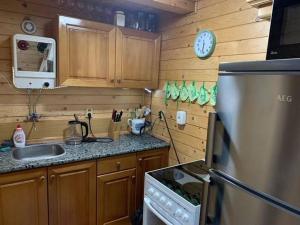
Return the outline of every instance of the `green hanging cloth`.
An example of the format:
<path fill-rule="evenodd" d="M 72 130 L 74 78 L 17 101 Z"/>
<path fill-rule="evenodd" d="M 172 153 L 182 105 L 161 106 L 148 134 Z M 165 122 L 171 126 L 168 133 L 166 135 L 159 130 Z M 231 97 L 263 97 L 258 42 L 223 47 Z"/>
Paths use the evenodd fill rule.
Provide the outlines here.
<path fill-rule="evenodd" d="M 210 93 L 211 97 L 210 98 L 210 103 L 213 107 L 214 106 L 216 105 L 217 97 L 218 88 L 216 83 L 212 88 L 211 86 Z"/>
<path fill-rule="evenodd" d="M 197 90 L 196 83 L 194 80 L 193 83 L 192 81 L 188 87 L 189 98 L 190 102 L 194 102 L 199 96 L 199 94 Z"/>
<path fill-rule="evenodd" d="M 205 87 L 205 83 L 203 81 L 203 83 L 199 90 L 199 94 L 198 94 L 199 96 L 197 101 L 199 105 L 203 106 L 204 105 L 208 103 L 209 101 L 209 95 L 208 91 Z"/>
<path fill-rule="evenodd" d="M 171 92 L 170 90 L 171 88 L 170 83 L 168 80 L 165 84 L 164 89 L 165 93 L 164 98 L 164 102 L 166 105 L 168 100 L 171 96 Z"/>
<path fill-rule="evenodd" d="M 180 90 L 180 100 L 183 102 L 187 101 L 189 97 L 189 93 L 188 90 L 186 86 L 186 81 L 183 81 L 183 83 Z"/>
<path fill-rule="evenodd" d="M 180 87 L 179 89 L 178 84 L 176 80 L 171 87 L 170 89 L 171 97 L 173 100 L 177 100 L 180 94 Z"/>

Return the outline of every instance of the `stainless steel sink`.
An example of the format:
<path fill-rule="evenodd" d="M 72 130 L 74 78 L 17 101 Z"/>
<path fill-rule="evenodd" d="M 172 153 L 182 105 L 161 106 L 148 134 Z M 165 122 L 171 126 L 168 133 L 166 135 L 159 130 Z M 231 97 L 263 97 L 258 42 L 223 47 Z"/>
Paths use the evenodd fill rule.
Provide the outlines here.
<path fill-rule="evenodd" d="M 43 144 L 41 145 L 35 145 L 27 146 L 24 148 L 16 148 L 12 150 L 12 158 L 16 160 L 40 160 L 53 158 L 64 155 L 65 151 L 60 145 L 56 144 Z"/>

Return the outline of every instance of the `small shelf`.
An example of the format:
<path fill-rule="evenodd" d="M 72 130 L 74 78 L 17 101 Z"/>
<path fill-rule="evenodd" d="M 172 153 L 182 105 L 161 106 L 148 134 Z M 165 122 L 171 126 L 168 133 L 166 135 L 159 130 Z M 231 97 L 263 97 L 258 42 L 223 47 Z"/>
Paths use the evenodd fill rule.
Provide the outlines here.
<path fill-rule="evenodd" d="M 271 0 L 245 0 L 253 7 L 258 8 L 258 14 L 257 18 L 260 20 L 270 20 L 272 13 L 272 5 L 273 1 Z"/>
<path fill-rule="evenodd" d="M 261 7 L 272 5 L 272 0 L 247 0 L 247 4 L 248 3 L 252 6 L 256 8 L 263 8 Z"/>

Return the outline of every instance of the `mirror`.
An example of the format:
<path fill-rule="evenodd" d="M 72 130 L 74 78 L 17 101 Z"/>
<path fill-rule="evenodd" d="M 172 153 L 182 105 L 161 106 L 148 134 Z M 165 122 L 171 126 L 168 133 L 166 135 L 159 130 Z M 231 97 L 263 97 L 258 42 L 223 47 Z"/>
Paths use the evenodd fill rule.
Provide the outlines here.
<path fill-rule="evenodd" d="M 56 70 L 56 49 L 55 40 L 50 38 L 41 37 L 35 36 L 18 34 L 14 36 L 13 40 L 14 60 L 14 83 L 16 87 L 21 88 L 50 88 L 55 86 Z"/>
<path fill-rule="evenodd" d="M 54 70 L 53 65 L 54 67 L 53 60 L 53 44 L 49 43 L 41 42 L 28 41 L 19 39 L 16 40 L 17 44 L 17 56 L 18 66 L 17 70 L 19 71 L 23 71 L 46 72 L 53 72 Z"/>

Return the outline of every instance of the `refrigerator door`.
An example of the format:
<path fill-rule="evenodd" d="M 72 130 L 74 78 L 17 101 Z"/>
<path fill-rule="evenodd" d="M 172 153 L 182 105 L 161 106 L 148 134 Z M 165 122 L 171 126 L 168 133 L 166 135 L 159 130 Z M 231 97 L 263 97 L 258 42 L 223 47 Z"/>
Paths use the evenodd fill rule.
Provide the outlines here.
<path fill-rule="evenodd" d="M 214 129 L 215 129 L 212 147 L 212 168 L 234 179 L 248 187 L 264 194 L 278 201 L 291 207 L 300 212 L 300 96 L 300 71 L 298 72 L 228 72 L 220 74 L 218 85 L 219 91 L 217 99 L 217 117 Z"/>
<path fill-rule="evenodd" d="M 200 224 L 213 225 L 300 225 L 300 216 L 295 214 L 291 214 L 250 193 L 220 176 L 213 174 L 215 175 L 211 175 L 211 181 L 209 189 L 206 222 Z"/>

